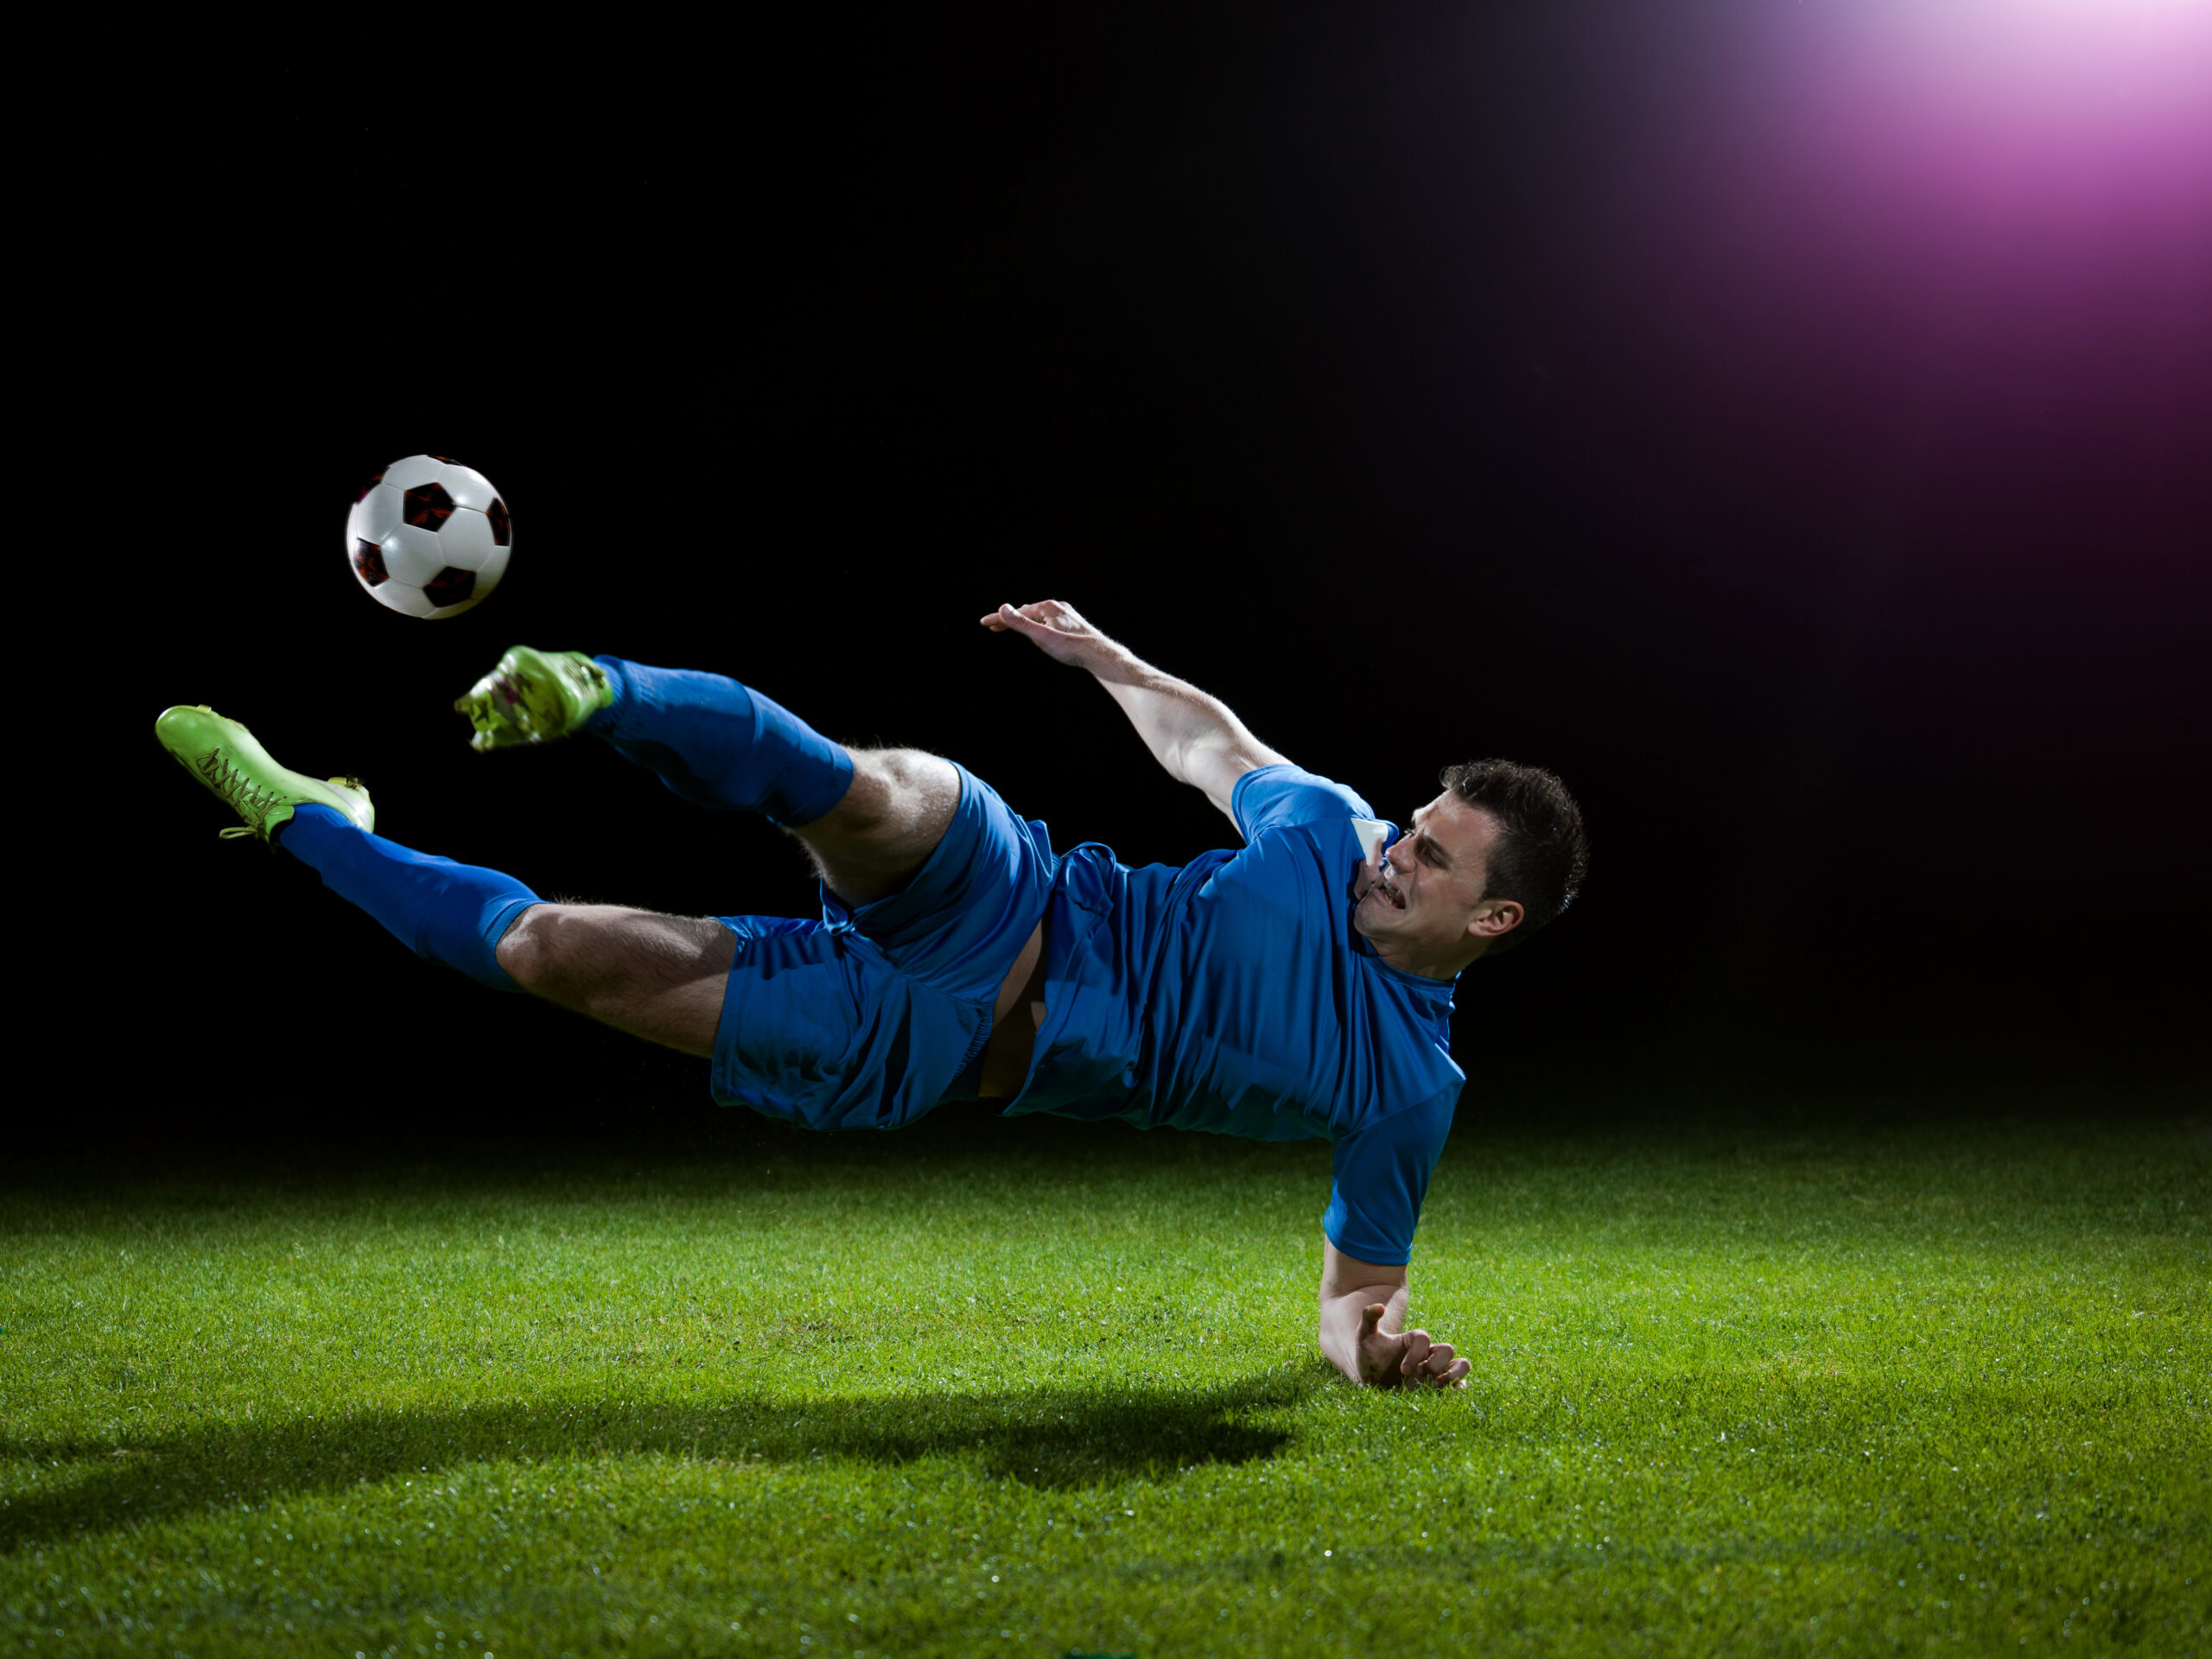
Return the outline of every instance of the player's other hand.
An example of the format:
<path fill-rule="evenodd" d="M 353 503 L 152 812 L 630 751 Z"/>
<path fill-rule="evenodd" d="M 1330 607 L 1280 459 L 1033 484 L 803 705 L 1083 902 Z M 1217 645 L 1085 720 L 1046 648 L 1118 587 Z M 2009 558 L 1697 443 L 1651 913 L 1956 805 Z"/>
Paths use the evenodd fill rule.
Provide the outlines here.
<path fill-rule="evenodd" d="M 1357 1359 L 1363 1382 L 1381 1388 L 1421 1385 L 1460 1388 L 1471 1368 L 1471 1360 L 1456 1355 L 1452 1344 L 1433 1342 L 1427 1332 L 1417 1329 L 1395 1334 L 1382 1332 L 1379 1325 L 1388 1311 L 1386 1305 L 1377 1301 L 1364 1307 L 1357 1341 Z"/>
<path fill-rule="evenodd" d="M 982 626 L 995 632 L 1009 632 L 1021 634 L 1058 662 L 1083 666 L 1113 643 L 1071 606 L 1055 599 L 1017 607 L 1003 603 L 997 611 L 979 619 Z"/>

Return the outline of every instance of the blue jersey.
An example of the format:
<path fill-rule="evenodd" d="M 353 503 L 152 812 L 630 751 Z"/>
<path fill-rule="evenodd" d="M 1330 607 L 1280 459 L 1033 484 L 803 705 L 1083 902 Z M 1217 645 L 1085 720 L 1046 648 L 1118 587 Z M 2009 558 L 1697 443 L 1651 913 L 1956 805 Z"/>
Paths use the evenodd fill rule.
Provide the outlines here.
<path fill-rule="evenodd" d="M 1334 1184 L 1323 1231 L 1341 1252 L 1376 1265 L 1408 1262 L 1416 1219 L 1465 1077 L 1448 1053 L 1452 985 L 1388 965 L 1351 925 L 1351 885 L 1364 852 L 1357 830 L 1372 810 L 1350 789 L 1288 765 L 1249 771 L 1234 788 L 1231 809 L 1248 844 L 1178 866 L 1126 867 L 1096 842 L 1077 847 L 1059 862 L 1050 902 L 1045 1015 L 1027 1082 L 1007 1112 L 1111 1118 L 1271 1141 L 1323 1137 L 1334 1144 Z"/>

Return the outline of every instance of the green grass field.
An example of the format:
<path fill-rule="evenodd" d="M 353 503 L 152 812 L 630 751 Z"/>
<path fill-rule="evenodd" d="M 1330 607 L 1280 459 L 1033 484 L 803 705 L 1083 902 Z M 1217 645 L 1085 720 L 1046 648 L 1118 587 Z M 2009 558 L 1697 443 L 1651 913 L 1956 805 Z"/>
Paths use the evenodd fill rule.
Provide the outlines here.
<path fill-rule="evenodd" d="M 2212 1651 L 2212 1132 L 2181 1116 L 2085 1128 L 2037 1121 L 1869 1131 L 1678 1129 L 1518 1138 L 1464 1122 L 1437 1177 L 1416 1258 L 1415 1317 L 1476 1358 L 1464 1392 L 1376 1395 L 1335 1381 L 1311 1339 L 1328 1149 L 945 1115 L 897 1136 L 814 1138 L 744 1123 L 696 1148 L 615 1162 L 568 1155 L 117 1173 L 16 1167 L 0 1201 L 0 1647 L 10 1653 L 550 1654 L 1528 1654 Z"/>

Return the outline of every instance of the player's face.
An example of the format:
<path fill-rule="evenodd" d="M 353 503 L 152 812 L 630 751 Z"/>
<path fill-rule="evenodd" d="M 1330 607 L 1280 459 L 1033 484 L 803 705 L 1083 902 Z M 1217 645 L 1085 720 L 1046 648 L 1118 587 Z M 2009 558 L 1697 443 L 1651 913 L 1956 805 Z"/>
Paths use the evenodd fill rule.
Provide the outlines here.
<path fill-rule="evenodd" d="M 1363 870 L 1363 878 L 1373 875 L 1355 912 L 1354 923 L 1391 960 L 1414 971 L 1433 971 L 1445 977 L 1484 942 L 1484 917 L 1497 902 L 1484 900 L 1489 853 L 1498 830 L 1494 818 L 1447 791 L 1416 810 L 1400 840 L 1384 849 L 1378 867 Z"/>

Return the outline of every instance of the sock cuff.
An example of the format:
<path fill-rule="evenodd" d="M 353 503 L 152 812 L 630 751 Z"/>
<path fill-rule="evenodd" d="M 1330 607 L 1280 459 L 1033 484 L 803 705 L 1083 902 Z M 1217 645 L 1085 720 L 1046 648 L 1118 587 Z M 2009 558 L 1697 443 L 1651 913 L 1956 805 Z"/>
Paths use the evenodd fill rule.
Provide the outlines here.
<path fill-rule="evenodd" d="M 545 901 L 525 888 L 519 894 L 486 906 L 481 916 L 480 933 L 486 950 L 486 958 L 475 977 L 494 988 L 524 995 L 525 988 L 517 984 L 497 962 L 497 948 L 503 938 L 524 910 Z"/>
<path fill-rule="evenodd" d="M 596 655 L 591 659 L 607 674 L 613 698 L 607 707 L 594 710 L 576 729 L 611 739 L 617 734 L 622 720 L 634 703 L 634 696 L 625 660 L 608 655 Z"/>
<path fill-rule="evenodd" d="M 312 864 L 315 842 L 334 831 L 349 831 L 356 835 L 366 834 L 338 810 L 319 803 L 303 803 L 295 807 L 290 817 L 270 831 L 270 841 L 277 847 Z M 296 843 L 292 836 L 296 830 L 300 838 Z"/>

